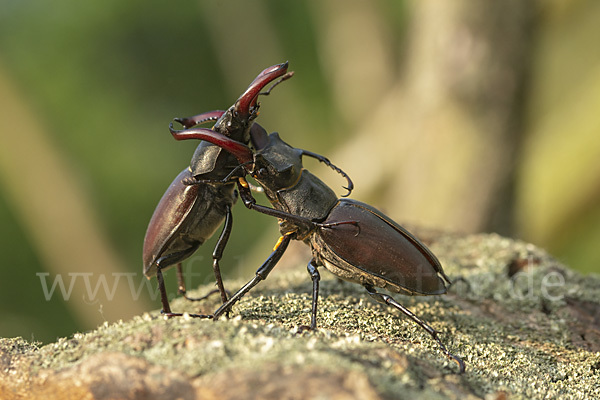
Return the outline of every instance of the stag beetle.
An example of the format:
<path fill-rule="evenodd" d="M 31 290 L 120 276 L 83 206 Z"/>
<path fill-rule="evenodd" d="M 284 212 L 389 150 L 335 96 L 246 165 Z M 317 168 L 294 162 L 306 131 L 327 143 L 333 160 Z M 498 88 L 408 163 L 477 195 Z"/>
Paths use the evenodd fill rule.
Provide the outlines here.
<path fill-rule="evenodd" d="M 223 178 L 235 170 L 239 172 L 237 159 L 217 145 L 207 142 L 201 142 L 195 151 L 189 168 L 184 169 L 175 179 L 162 197 L 151 218 L 144 241 L 143 250 L 143 261 L 144 273 L 149 279 L 156 274 L 161 297 L 163 315 L 172 316 L 183 315 L 171 312 L 166 292 L 162 271 L 176 264 L 179 292 L 188 300 L 200 300 L 206 297 L 194 299 L 187 297 L 181 266 L 181 262 L 191 256 L 204 241 L 211 237 L 224 220 L 224 226 L 213 253 L 213 268 L 217 286 L 224 303 L 228 299 L 221 277 L 219 263 L 232 229 L 232 214 L 231 209 L 236 200 L 235 182 L 222 182 Z M 211 131 L 243 143 L 249 143 L 253 121 L 257 117 L 259 105 L 257 99 L 260 94 L 268 94 L 276 84 L 292 76 L 292 72 L 287 72 L 288 62 L 264 69 L 227 111 L 213 111 L 186 118 L 174 119 L 187 128 L 207 122 L 216 121 Z M 260 93 L 266 85 L 280 78 L 266 93 Z M 202 179 L 202 184 L 189 185 L 189 182 Z"/>
<path fill-rule="evenodd" d="M 434 254 L 412 234 L 378 210 L 367 204 L 351 199 L 338 199 L 333 190 L 303 167 L 302 155 L 315 156 L 314 153 L 291 147 L 280 138 L 278 133 L 268 134 L 256 123 L 251 134 L 251 141 L 254 151 L 244 144 L 215 133 L 209 137 L 199 130 L 191 129 L 177 132 L 178 139 L 204 139 L 219 145 L 236 156 L 242 168 L 260 184 L 273 208 L 257 204 L 244 178 L 238 178 L 238 188 L 240 196 L 246 207 L 279 218 L 281 237 L 270 256 L 257 271 L 255 276 L 213 314 L 215 319 L 227 312 L 247 292 L 268 276 L 285 251 L 291 239 L 301 240 L 312 248 L 312 257 L 307 267 L 313 283 L 312 313 L 310 329 L 316 329 L 317 304 L 320 277 L 318 267 L 323 266 L 342 279 L 362 285 L 376 301 L 395 307 L 427 331 L 438 344 L 446 356 L 457 363 L 462 374 L 465 368 L 463 360 L 449 351 L 442 342 L 437 331 L 387 294 L 377 292 L 375 287 L 407 295 L 439 295 L 447 292 L 446 284 L 451 283 Z M 331 166 L 328 160 L 322 156 L 322 160 Z"/>

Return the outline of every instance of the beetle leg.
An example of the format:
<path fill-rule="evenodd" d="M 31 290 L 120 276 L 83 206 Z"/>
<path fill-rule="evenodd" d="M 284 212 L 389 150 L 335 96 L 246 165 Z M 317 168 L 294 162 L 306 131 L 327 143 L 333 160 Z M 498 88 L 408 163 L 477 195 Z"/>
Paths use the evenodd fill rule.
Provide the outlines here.
<path fill-rule="evenodd" d="M 169 256 L 165 257 L 161 257 L 156 263 L 156 275 L 158 283 L 158 288 L 161 296 L 161 300 L 162 306 L 161 314 L 167 317 L 182 316 L 185 314 L 181 313 L 173 313 L 170 307 L 167 294 L 162 271 L 163 267 L 161 265 L 164 261 L 169 259 Z M 185 292 L 185 285 L 183 282 L 183 277 L 184 276 L 180 275 L 181 270 L 180 268 L 181 264 L 179 262 L 177 266 L 178 272 L 178 279 L 179 289 L 180 291 L 183 283 L 183 289 Z M 213 318 L 209 315 L 199 314 L 187 314 L 191 317 L 202 318 Z M 173 264 L 166 263 L 166 267 Z"/>
<path fill-rule="evenodd" d="M 201 301 L 205 300 L 214 294 L 219 293 L 219 289 L 214 289 L 210 291 L 205 295 L 200 297 L 194 298 L 188 296 L 184 293 L 179 292 L 182 294 L 182 295 L 186 300 L 195 302 L 196 301 Z"/>
<path fill-rule="evenodd" d="M 160 267 L 158 264 L 156 274 L 158 283 L 158 287 L 161 295 L 162 310 L 161 311 L 162 314 L 171 314 L 171 311 L 165 286 L 162 271 Z"/>
<path fill-rule="evenodd" d="M 221 275 L 219 263 L 223 255 L 224 249 L 229 239 L 231 233 L 233 221 L 231 207 L 227 205 L 226 210 L 226 215 L 225 224 L 222 232 L 218 240 L 215 248 L 212 255 L 213 259 L 213 269 L 219 291 L 221 295 L 222 302 L 225 303 L 227 300 L 227 293 L 224 287 Z"/>
<path fill-rule="evenodd" d="M 364 285 L 368 293 L 378 302 L 392 306 L 399 310 L 428 332 L 441 348 L 443 352 L 448 358 L 457 363 L 459 367 L 459 371 L 461 374 L 465 372 L 465 365 L 462 359 L 448 351 L 447 349 L 438 336 L 438 332 L 425 322 L 420 319 L 413 313 L 390 296 L 382 293 L 378 293 L 372 285 Z"/>
<path fill-rule="evenodd" d="M 313 284 L 312 299 L 311 324 L 309 328 L 311 331 L 316 329 L 317 306 L 319 287 L 320 275 L 318 271 L 318 266 L 314 258 L 307 264 L 307 269 L 310 275 Z"/>
<path fill-rule="evenodd" d="M 216 284 L 218 288 L 211 291 L 207 294 L 198 298 L 191 298 L 186 295 L 186 289 L 180 262 L 177 266 L 178 292 L 186 299 L 190 301 L 201 301 L 216 293 L 220 293 L 223 304 L 227 301 L 228 294 L 224 287 L 221 275 L 219 263 L 223 255 L 224 249 L 229 239 L 232 228 L 232 216 L 231 207 L 227 205 L 225 224 L 222 232 L 218 240 L 212 255 L 213 259 L 213 268 Z"/>
<path fill-rule="evenodd" d="M 186 287 L 185 282 L 183 277 L 182 264 L 178 263 L 176 267 L 177 273 L 178 289 L 178 293 L 182 295 L 186 298 Z"/>
<path fill-rule="evenodd" d="M 247 208 L 268 215 L 278 218 L 283 219 L 299 224 L 321 227 L 325 227 L 331 224 L 320 224 L 313 221 L 311 219 L 296 215 L 283 211 L 257 204 L 251 193 L 250 187 L 247 181 L 242 178 L 238 178 L 238 189 L 240 197 Z"/>
<path fill-rule="evenodd" d="M 182 264 L 178 262 L 177 267 L 178 293 L 187 300 L 192 301 L 201 301 L 206 299 L 210 296 L 214 294 L 219 292 L 219 289 L 212 290 L 202 297 L 194 298 L 187 296 L 185 281 L 183 277 Z"/>
<path fill-rule="evenodd" d="M 238 182 L 238 186 L 240 197 L 247 208 L 268 215 L 296 223 L 297 224 L 302 224 L 325 229 L 329 229 L 339 225 L 351 224 L 357 228 L 356 236 L 360 235 L 360 227 L 358 221 L 344 221 L 329 223 L 320 223 L 298 215 L 291 214 L 287 212 L 264 206 L 256 204 L 256 201 L 252 195 L 250 189 L 248 182 L 244 178 L 239 178 Z"/>
<path fill-rule="evenodd" d="M 331 163 L 329 159 L 321 155 L 305 150 L 301 150 L 303 155 L 309 156 L 314 158 L 328 166 L 341 175 L 347 180 L 347 186 L 343 187 L 345 189 L 349 192 L 341 196 L 344 197 L 349 196 L 354 188 L 353 182 L 350 178 L 345 172 L 335 165 Z"/>
<path fill-rule="evenodd" d="M 225 313 L 229 311 L 234 304 L 241 299 L 244 295 L 261 281 L 267 278 L 268 274 L 272 271 L 275 266 L 280 259 L 287 248 L 292 237 L 291 233 L 287 235 L 284 235 L 272 253 L 256 272 L 255 277 L 247 283 L 240 289 L 224 304 L 214 312 L 213 317 L 215 320 Z"/>

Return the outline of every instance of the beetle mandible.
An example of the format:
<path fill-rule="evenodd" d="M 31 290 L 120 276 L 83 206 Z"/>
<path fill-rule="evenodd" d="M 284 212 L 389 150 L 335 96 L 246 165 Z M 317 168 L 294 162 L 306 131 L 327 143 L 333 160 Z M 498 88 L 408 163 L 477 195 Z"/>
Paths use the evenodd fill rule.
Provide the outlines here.
<path fill-rule="evenodd" d="M 279 218 L 281 237 L 273 252 L 257 271 L 255 277 L 240 289 L 213 314 L 215 319 L 227 312 L 242 296 L 267 277 L 284 253 L 291 239 L 301 240 L 312 248 L 312 257 L 307 267 L 313 283 L 311 322 L 309 329 L 316 329 L 317 305 L 320 275 L 317 267 L 323 266 L 342 279 L 362 285 L 375 300 L 398 309 L 429 333 L 447 357 L 458 364 L 461 374 L 466 369 L 463 360 L 449 351 L 440 339 L 437 331 L 389 295 L 377 292 L 376 287 L 407 295 L 439 295 L 447 292 L 446 284 L 451 283 L 435 255 L 413 235 L 380 211 L 369 205 L 352 199 L 338 199 L 333 190 L 303 167 L 302 156 L 312 156 L 340 171 L 325 158 L 304 150 L 291 147 L 280 138 L 278 133 L 268 134 L 256 123 L 251 133 L 251 141 L 254 151 L 244 144 L 228 138 L 207 137 L 195 128 L 177 132 L 179 139 L 198 139 L 211 140 L 236 155 L 241 167 L 263 187 L 266 195 L 273 208 L 257 204 L 244 178 L 238 178 L 239 195 L 246 207 Z"/>
<path fill-rule="evenodd" d="M 221 277 L 219 263 L 232 229 L 232 214 L 231 209 L 237 198 L 234 181 L 222 183 L 222 179 L 236 169 L 238 163 L 234 155 L 209 142 L 201 142 L 196 149 L 189 168 L 184 169 L 173 181 L 161 199 L 152 216 L 145 236 L 143 248 L 143 260 L 144 274 L 149 278 L 156 275 L 161 296 L 162 312 L 168 316 L 178 316 L 183 314 L 171 312 L 164 283 L 162 271 L 176 264 L 179 293 L 189 300 L 201 300 L 207 296 L 195 299 L 187 297 L 182 271 L 181 262 L 191 256 L 203 242 L 213 235 L 221 224 L 225 223 L 213 253 L 213 269 L 218 289 L 224 302 L 228 299 Z M 216 121 L 210 132 L 218 132 L 224 136 L 248 144 L 253 122 L 258 114 L 258 97 L 262 91 L 267 85 L 279 78 L 274 85 L 292 76 L 292 72 L 287 72 L 288 66 L 287 62 L 264 69 L 227 111 L 211 111 L 187 118 L 174 119 L 187 128 L 207 122 Z M 188 182 L 202 179 L 203 184 L 189 185 Z M 203 315 L 189 314 L 193 316 L 203 317 Z"/>

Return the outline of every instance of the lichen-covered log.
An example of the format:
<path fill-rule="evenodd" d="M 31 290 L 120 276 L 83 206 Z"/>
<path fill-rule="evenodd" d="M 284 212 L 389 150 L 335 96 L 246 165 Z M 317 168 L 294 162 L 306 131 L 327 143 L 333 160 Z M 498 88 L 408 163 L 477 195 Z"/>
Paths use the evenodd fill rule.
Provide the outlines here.
<path fill-rule="evenodd" d="M 41 347 L 21 339 L 0 339 L 0 399 L 287 399 L 500 398 L 506 394 L 512 398 L 600 398 L 600 276 L 579 276 L 533 245 L 491 235 L 455 236 L 423 233 L 450 276 L 458 279 L 448 295 L 428 297 L 395 297 L 438 330 L 450 350 L 463 357 L 467 366 L 466 374 L 456 375 L 456 365 L 445 358 L 429 335 L 401 314 L 371 300 L 362 287 L 340 282 L 324 272 L 318 317 L 319 331 L 298 333 L 298 326 L 309 324 L 311 285 L 303 265 L 294 270 L 275 270 L 267 280 L 248 294 L 234 309 L 231 319 L 215 321 L 184 318 L 164 319 L 155 311 L 129 321 L 108 325 Z M 216 298 L 200 304 L 174 300 L 173 309 L 206 313 L 218 306 Z M 230 290 L 243 282 L 227 282 Z"/>

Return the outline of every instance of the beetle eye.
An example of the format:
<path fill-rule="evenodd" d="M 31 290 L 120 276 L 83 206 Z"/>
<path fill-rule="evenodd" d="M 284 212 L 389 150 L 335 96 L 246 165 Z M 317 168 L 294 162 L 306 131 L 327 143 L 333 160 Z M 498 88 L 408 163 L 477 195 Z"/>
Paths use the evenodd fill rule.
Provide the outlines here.
<path fill-rule="evenodd" d="M 268 175 L 268 172 L 266 168 L 262 167 L 257 172 L 257 176 L 260 177 L 264 177 Z"/>

